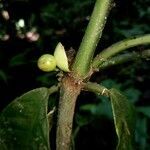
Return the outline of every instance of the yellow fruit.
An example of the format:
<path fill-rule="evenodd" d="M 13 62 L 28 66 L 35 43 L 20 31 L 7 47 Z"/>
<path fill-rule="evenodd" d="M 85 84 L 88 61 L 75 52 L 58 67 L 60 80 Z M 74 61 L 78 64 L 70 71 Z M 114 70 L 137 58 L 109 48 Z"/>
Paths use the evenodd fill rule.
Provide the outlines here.
<path fill-rule="evenodd" d="M 49 54 L 45 54 L 41 56 L 38 60 L 38 66 L 40 70 L 47 72 L 54 71 L 56 68 L 56 60 L 54 56 Z"/>

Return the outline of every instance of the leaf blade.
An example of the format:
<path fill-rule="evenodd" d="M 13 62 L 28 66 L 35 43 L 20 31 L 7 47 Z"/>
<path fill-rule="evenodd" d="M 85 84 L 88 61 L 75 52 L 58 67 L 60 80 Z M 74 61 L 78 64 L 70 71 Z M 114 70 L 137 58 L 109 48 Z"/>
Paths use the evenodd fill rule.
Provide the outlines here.
<path fill-rule="evenodd" d="M 4 109 L 0 115 L 0 135 L 1 139 L 0 142 L 0 147 L 5 147 L 2 149 L 6 150 L 9 149 L 13 150 L 20 149 L 24 150 L 28 149 L 37 150 L 41 148 L 48 150 L 49 149 L 49 129 L 47 115 L 47 108 L 48 102 L 49 92 L 47 88 L 37 88 L 39 89 L 32 90 L 17 98 Z"/>
<path fill-rule="evenodd" d="M 110 96 L 112 108 L 114 120 L 115 127 L 118 138 L 118 141 L 117 150 L 133 150 L 134 133 L 135 125 L 135 113 L 133 105 L 127 100 L 127 98 L 115 89 L 110 89 Z"/>

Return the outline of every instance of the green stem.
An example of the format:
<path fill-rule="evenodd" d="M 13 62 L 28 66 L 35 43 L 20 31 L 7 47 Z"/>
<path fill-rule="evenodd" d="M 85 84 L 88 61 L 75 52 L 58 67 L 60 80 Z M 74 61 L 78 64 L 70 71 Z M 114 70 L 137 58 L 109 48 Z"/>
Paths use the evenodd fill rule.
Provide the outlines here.
<path fill-rule="evenodd" d="M 88 71 L 89 72 L 91 64 L 92 58 L 93 60 L 93 55 L 96 48 L 98 42 L 102 34 L 103 29 L 105 25 L 107 19 L 108 13 L 111 7 L 112 1 L 113 0 L 97 0 L 92 14 L 91 18 L 84 36 L 75 59 L 72 69 L 77 78 L 82 78 L 82 79 L 87 76 Z"/>
<path fill-rule="evenodd" d="M 57 85 L 53 85 L 53 86 L 49 88 L 49 95 L 50 95 L 58 91 L 59 87 L 59 85 L 55 86 Z"/>
<path fill-rule="evenodd" d="M 130 52 L 125 54 L 121 54 L 113 57 L 104 62 L 99 66 L 99 70 L 105 69 L 109 67 L 124 63 L 130 61 L 135 61 L 139 59 L 140 58 L 145 58 L 145 59 L 150 57 L 150 50 L 145 50 L 141 52 Z"/>
<path fill-rule="evenodd" d="M 91 67 L 91 63 L 95 49 L 103 30 L 111 5 L 111 0 L 97 0 L 88 26 L 84 37 L 79 48 L 79 50 L 75 59 L 75 61 L 72 67 L 72 72 L 64 77 L 62 81 L 60 92 L 60 98 L 59 102 L 57 126 L 56 145 L 56 149 L 59 150 L 70 150 L 71 136 L 73 120 L 75 106 L 77 98 L 81 90 L 82 84 L 82 80 L 87 76 L 89 72 Z"/>
<path fill-rule="evenodd" d="M 83 90 L 90 91 L 98 94 L 103 95 L 108 97 L 109 95 L 109 90 L 103 86 L 96 83 L 89 82 L 85 84 L 83 88 Z"/>
<path fill-rule="evenodd" d="M 109 58 L 116 54 L 125 50 L 132 47 L 145 44 L 150 44 L 150 34 L 145 35 L 136 37 L 132 37 L 132 38 L 121 41 L 114 44 L 105 49 L 96 56 L 93 61 L 93 66 L 94 68 L 98 68 L 105 60 Z"/>

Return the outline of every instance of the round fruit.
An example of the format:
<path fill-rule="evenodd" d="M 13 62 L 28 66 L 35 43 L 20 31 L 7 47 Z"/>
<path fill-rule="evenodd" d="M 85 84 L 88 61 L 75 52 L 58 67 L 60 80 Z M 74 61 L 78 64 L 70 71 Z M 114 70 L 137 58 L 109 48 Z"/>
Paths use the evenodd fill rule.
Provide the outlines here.
<path fill-rule="evenodd" d="M 38 60 L 38 66 L 40 70 L 47 72 L 54 71 L 56 68 L 56 60 L 54 56 L 49 54 L 45 54 L 41 56 Z"/>

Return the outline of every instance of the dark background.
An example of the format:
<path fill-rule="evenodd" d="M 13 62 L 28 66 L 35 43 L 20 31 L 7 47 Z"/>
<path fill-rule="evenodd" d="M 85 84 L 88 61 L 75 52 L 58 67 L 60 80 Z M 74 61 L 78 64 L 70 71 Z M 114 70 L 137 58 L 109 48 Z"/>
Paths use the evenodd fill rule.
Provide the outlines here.
<path fill-rule="evenodd" d="M 1 0 L 0 3 L 0 83 L 0 109 L 2 109 L 15 98 L 23 93 L 35 88 L 43 86 L 49 87 L 57 82 L 56 72 L 46 73 L 41 72 L 37 67 L 36 62 L 40 55 L 47 53 L 53 53 L 55 47 L 58 42 L 62 42 L 67 51 L 71 47 L 77 50 L 81 41 L 94 5 L 95 1 L 91 0 L 26 0 Z M 150 137 L 149 132 L 150 120 L 150 90 L 149 86 L 150 80 L 150 61 L 141 59 L 133 63 L 127 63 L 104 70 L 94 75 L 91 80 L 102 84 L 109 88 L 114 87 L 120 90 L 135 104 L 137 111 L 136 138 L 135 136 L 137 150 L 146 150 L 150 149 Z M 74 123 L 74 136 L 75 142 L 74 146 L 77 150 L 84 149 L 90 150 L 92 149 L 96 150 L 115 149 L 117 138 L 115 133 L 109 101 L 105 98 L 91 93 L 83 92 L 79 98 L 76 109 L 76 113 Z M 97 49 L 96 54 L 104 48 L 112 44 L 113 43 L 128 37 L 148 33 L 150 33 L 150 28 L 149 24 L 150 20 L 150 0 L 116 0 L 116 5 L 110 13 L 104 32 Z M 140 51 L 150 47 L 148 46 L 139 46 L 131 50 Z M 18 27 L 17 24 L 20 19 L 24 19 L 25 23 L 25 27 Z M 4 11 L 9 13 L 9 19 L 4 15 Z M 54 143 L 54 134 L 52 131 L 52 143 Z M 28 37 L 29 31 L 31 36 L 33 37 Z M 57 94 L 53 98 L 58 98 Z M 49 105 L 54 105 L 54 101 Z"/>

